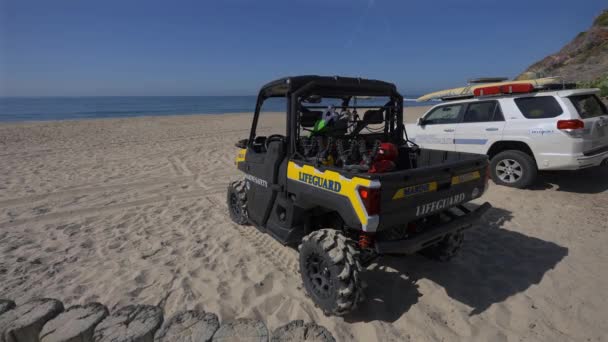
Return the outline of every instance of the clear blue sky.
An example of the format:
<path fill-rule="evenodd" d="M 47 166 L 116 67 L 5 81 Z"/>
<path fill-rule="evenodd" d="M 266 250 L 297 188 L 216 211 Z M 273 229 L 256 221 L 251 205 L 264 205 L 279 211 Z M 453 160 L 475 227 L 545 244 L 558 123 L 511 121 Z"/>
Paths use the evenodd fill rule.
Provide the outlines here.
<path fill-rule="evenodd" d="M 0 96 L 165 95 L 230 95 L 255 94 L 261 84 L 282 76 L 300 74 L 318 74 L 358 76 L 393 81 L 406 95 L 461 84 L 473 76 L 515 76 L 530 64 L 555 51 L 591 24 L 594 17 L 608 4 L 607 0 L 457 0 L 432 0 L 416 1 L 394 0 L 217 0 L 213 1 L 47 0 L 0 0 Z"/>

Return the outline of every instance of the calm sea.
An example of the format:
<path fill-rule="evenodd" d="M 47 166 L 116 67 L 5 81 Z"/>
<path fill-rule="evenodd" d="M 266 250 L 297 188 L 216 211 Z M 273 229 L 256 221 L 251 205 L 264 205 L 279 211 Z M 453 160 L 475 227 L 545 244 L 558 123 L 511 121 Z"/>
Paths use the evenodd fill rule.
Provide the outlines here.
<path fill-rule="evenodd" d="M 256 100 L 256 96 L 160 96 L 156 97 L 150 96 L 135 97 L 127 96 L 118 96 L 116 97 L 0 97 L 0 122 L 51 120 L 84 119 L 146 116 L 159 116 L 193 114 L 209 114 L 253 112 Z M 264 103 L 263 111 L 281 111 L 286 109 L 284 99 L 272 99 Z M 406 99 L 404 106 L 416 106 L 421 104 Z"/>

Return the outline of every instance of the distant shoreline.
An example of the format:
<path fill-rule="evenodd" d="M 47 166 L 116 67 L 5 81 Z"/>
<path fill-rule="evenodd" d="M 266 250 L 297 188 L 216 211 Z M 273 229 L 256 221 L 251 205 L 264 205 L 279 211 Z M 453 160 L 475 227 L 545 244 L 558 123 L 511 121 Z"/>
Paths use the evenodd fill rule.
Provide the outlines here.
<path fill-rule="evenodd" d="M 0 97 L 0 122 L 4 123 L 11 122 L 52 121 L 78 120 L 160 116 L 203 115 L 219 115 L 245 113 L 253 112 L 256 100 L 256 96 L 201 96 L 185 97 L 165 96 L 159 97 L 154 96 L 150 97 Z M 268 112 L 280 112 L 284 110 L 286 104 L 282 98 L 266 100 L 262 110 Z M 418 103 L 413 100 L 409 99 L 404 102 L 404 108 L 426 107 L 430 103 Z M 359 100 L 359 105 L 384 105 L 384 100 Z"/>
<path fill-rule="evenodd" d="M 12 121 L 0 121 L 0 126 L 5 128 L 11 126 L 18 127 L 32 125 L 41 125 L 66 124 L 84 122 L 88 122 L 92 124 L 96 122 L 121 121 L 129 122 L 135 120 L 148 120 L 152 121 L 163 120 L 174 120 L 179 121 L 190 118 L 193 119 L 198 116 L 204 116 L 210 119 L 221 119 L 227 116 L 240 117 L 252 117 L 253 112 L 238 112 L 233 113 L 213 113 L 207 114 L 203 113 L 164 115 L 146 115 L 123 117 L 79 118 L 73 118 L 50 120 L 34 120 Z M 426 112 L 432 106 L 428 105 L 426 106 L 406 107 L 404 110 L 404 122 L 409 123 L 414 123 L 416 119 Z M 283 116 L 285 112 L 272 111 L 274 112 L 264 112 L 263 115 Z"/>

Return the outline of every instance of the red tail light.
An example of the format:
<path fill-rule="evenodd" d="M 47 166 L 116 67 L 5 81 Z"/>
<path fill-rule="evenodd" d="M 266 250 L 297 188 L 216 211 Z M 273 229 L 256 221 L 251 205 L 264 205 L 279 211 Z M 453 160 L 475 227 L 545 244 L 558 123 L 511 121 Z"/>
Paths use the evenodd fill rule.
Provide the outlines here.
<path fill-rule="evenodd" d="M 559 120 L 557 123 L 557 128 L 561 130 L 568 129 L 583 129 L 584 127 L 584 122 L 580 120 Z"/>
<path fill-rule="evenodd" d="M 364 187 L 359 187 L 358 191 L 361 199 L 366 210 L 368 215 L 370 216 L 379 214 L 380 210 L 380 189 L 376 188 L 377 189 L 372 189 Z"/>

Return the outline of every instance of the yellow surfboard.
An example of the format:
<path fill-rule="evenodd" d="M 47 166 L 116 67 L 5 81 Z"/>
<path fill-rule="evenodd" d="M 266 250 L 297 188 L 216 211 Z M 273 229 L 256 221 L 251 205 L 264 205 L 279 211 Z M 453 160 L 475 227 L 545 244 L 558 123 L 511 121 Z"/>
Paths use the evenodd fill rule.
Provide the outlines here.
<path fill-rule="evenodd" d="M 562 82 L 561 77 L 548 77 L 542 78 L 528 80 L 514 81 L 508 81 L 492 83 L 479 83 L 473 84 L 463 87 L 449 89 L 438 91 L 421 96 L 415 101 L 420 102 L 451 97 L 468 96 L 472 96 L 475 89 L 493 86 L 498 86 L 506 84 L 524 84 L 531 83 L 536 88 L 540 88 L 543 86 L 551 84 L 558 84 Z"/>

